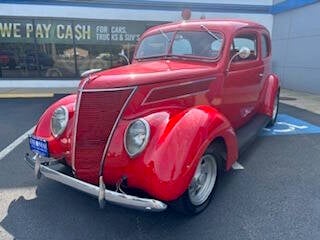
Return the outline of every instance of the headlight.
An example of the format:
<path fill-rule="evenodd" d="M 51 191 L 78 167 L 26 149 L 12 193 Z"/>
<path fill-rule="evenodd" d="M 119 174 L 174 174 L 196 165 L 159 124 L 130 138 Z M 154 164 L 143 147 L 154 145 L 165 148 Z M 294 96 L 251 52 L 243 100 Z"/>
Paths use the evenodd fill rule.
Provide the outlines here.
<path fill-rule="evenodd" d="M 124 145 L 126 150 L 130 157 L 133 157 L 143 151 L 147 144 L 149 140 L 150 132 L 150 127 L 147 121 L 143 119 L 138 119 L 129 124 L 129 125 L 125 133 L 124 141 Z"/>
<path fill-rule="evenodd" d="M 69 116 L 67 108 L 64 106 L 60 106 L 55 110 L 51 119 L 51 131 L 54 137 L 57 137 L 61 135 L 64 131 L 67 125 Z"/>

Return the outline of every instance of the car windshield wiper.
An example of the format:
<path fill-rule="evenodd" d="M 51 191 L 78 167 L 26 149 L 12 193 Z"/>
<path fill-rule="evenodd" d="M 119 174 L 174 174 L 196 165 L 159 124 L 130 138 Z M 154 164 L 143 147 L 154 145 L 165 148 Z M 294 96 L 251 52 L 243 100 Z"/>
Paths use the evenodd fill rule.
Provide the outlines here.
<path fill-rule="evenodd" d="M 217 40 L 221 39 L 215 34 L 209 30 L 206 26 L 202 24 L 201 27 L 201 28 L 205 29 L 208 34 Z"/>
<path fill-rule="evenodd" d="M 156 55 L 152 56 L 147 56 L 138 58 L 134 58 L 139 61 L 141 60 L 155 58 L 165 57 L 168 55 Z"/>
<path fill-rule="evenodd" d="M 170 54 L 167 54 L 163 55 L 149 56 L 138 58 L 134 58 L 139 61 L 141 60 L 155 58 L 165 58 L 163 59 L 178 58 L 182 57 L 184 56 Z"/>

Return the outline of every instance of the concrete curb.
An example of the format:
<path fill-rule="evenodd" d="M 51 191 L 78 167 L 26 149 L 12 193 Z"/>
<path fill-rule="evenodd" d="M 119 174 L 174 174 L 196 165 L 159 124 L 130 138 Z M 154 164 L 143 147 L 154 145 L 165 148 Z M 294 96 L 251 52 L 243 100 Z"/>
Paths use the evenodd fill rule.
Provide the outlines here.
<path fill-rule="evenodd" d="M 7 98 L 44 98 L 53 97 L 54 95 L 54 93 L 0 93 L 0 99 Z"/>

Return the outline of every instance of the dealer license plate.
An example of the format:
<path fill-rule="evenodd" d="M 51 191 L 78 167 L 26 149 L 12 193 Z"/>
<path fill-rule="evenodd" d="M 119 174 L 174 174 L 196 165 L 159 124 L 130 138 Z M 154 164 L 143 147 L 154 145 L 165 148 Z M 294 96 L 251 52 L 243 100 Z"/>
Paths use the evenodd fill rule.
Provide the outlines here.
<path fill-rule="evenodd" d="M 29 141 L 30 149 L 34 152 L 40 154 L 40 155 L 45 157 L 49 157 L 48 141 L 38 138 L 34 136 L 29 136 Z"/>

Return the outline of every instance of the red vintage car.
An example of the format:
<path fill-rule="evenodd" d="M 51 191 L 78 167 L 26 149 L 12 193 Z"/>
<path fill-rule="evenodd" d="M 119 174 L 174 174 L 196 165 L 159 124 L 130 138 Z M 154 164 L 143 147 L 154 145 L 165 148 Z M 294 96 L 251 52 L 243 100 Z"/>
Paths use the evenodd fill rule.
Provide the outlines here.
<path fill-rule="evenodd" d="M 204 210 L 212 198 L 217 181 L 223 171 L 229 171 L 244 148 L 249 145 L 262 127 L 273 125 L 277 118 L 279 94 L 279 80 L 271 71 L 271 47 L 269 31 L 263 26 L 251 21 L 229 20 L 193 20 L 156 26 L 146 31 L 140 38 L 131 64 L 110 70 L 91 71 L 81 79 L 77 93 L 63 98 L 48 108 L 40 119 L 33 134 L 29 139 L 31 149 L 36 155 L 26 157 L 27 162 L 34 168 L 37 178 L 42 175 L 97 197 L 101 207 L 106 201 L 128 207 L 152 211 L 161 211 L 166 209 L 168 205 L 188 214 L 195 214 Z"/>

